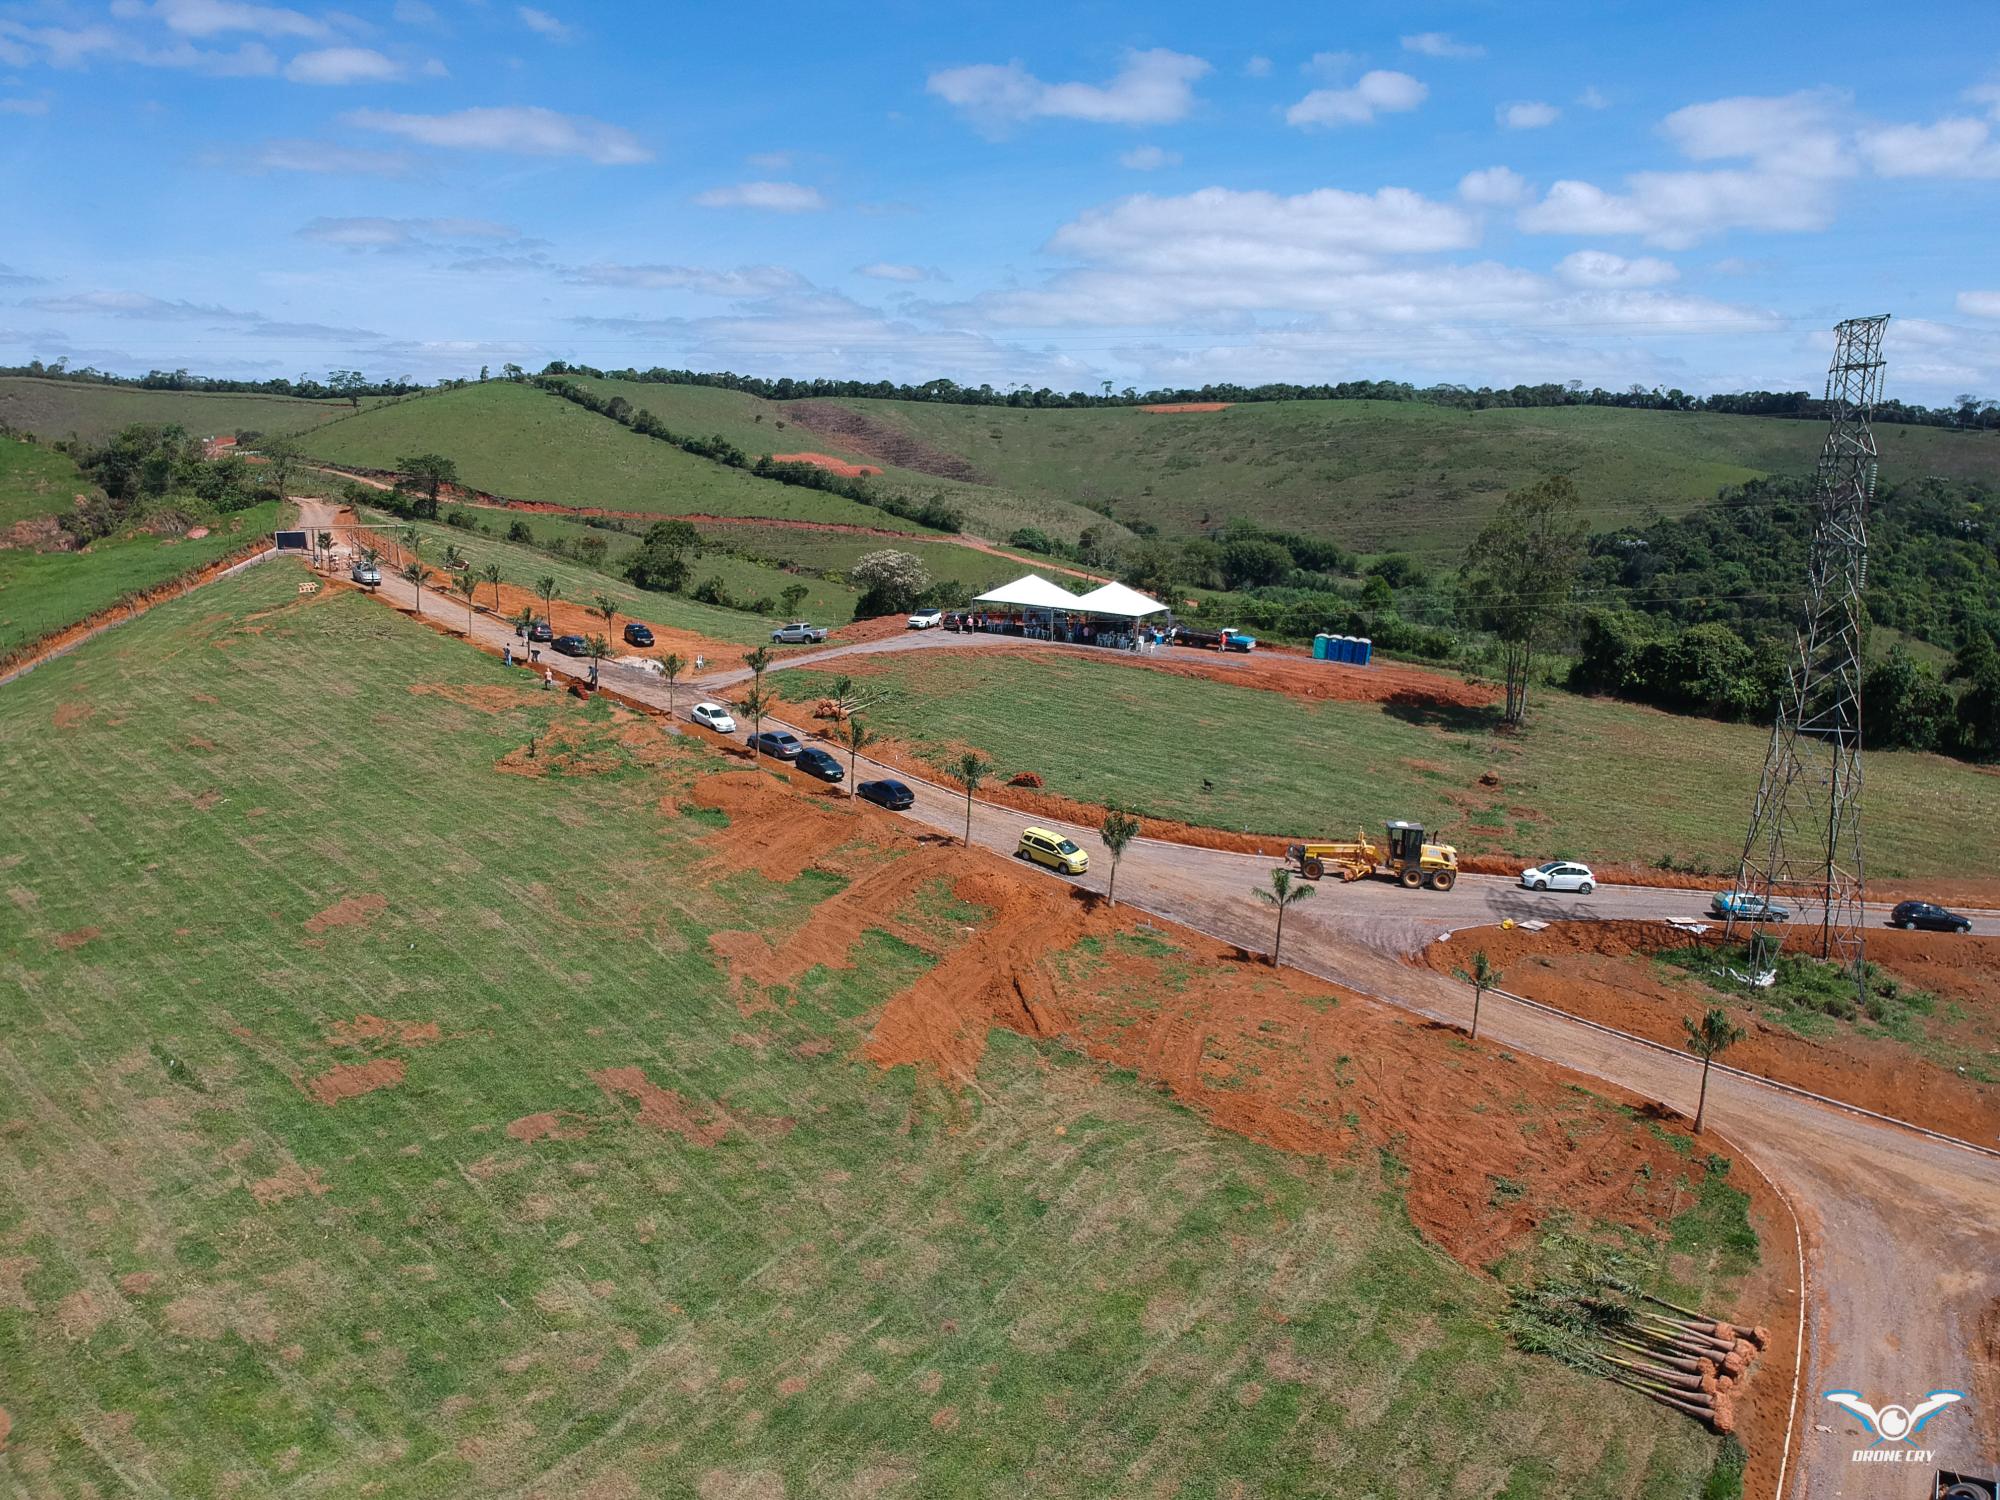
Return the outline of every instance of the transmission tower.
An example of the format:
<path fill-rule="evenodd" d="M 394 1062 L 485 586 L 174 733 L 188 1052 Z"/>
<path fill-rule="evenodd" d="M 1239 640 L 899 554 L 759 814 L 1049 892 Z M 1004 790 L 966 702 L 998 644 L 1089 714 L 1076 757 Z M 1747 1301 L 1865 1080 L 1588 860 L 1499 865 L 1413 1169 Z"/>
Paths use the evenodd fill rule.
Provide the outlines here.
<path fill-rule="evenodd" d="M 1817 466 L 1817 489 L 1803 612 L 1746 836 L 1735 889 L 1788 907 L 1800 921 L 1816 920 L 1818 957 L 1850 967 L 1865 996 L 1863 924 L 1861 682 L 1867 552 L 1866 515 L 1875 482 L 1878 453 L 1869 422 L 1883 383 L 1882 339 L 1888 316 L 1841 321 L 1825 390 L 1830 426 Z M 1727 928 L 1763 923 L 1731 916 Z"/>

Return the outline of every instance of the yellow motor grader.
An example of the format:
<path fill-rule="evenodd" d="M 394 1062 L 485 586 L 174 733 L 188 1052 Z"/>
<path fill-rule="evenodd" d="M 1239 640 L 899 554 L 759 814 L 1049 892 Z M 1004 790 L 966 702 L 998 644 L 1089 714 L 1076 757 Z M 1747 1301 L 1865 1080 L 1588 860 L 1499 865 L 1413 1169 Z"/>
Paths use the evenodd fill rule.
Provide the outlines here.
<path fill-rule="evenodd" d="M 1386 823 L 1386 845 L 1378 845 L 1357 829 L 1355 841 L 1294 844 L 1287 849 L 1287 858 L 1306 879 L 1317 880 L 1331 874 L 1346 882 L 1369 876 L 1391 878 L 1410 890 L 1423 887 L 1448 892 L 1457 881 L 1458 861 L 1454 845 L 1425 842 L 1423 825 L 1401 820 Z"/>

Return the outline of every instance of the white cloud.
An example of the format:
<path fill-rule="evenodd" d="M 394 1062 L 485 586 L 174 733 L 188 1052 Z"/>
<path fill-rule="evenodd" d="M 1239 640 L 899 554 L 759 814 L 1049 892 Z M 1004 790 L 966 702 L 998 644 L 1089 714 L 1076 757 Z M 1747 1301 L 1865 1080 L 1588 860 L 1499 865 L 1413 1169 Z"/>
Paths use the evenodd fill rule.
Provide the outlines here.
<path fill-rule="evenodd" d="M 0 263 L 0 285 L 29 285 L 42 283 L 44 278 L 21 271 Z"/>
<path fill-rule="evenodd" d="M 1261 55 L 1254 55 L 1245 62 L 1242 71 L 1245 76 L 1255 78 L 1267 77 L 1271 72 L 1273 64 L 1269 57 Z"/>
<path fill-rule="evenodd" d="M 212 151 L 204 157 L 205 164 L 252 172 L 296 172 L 326 175 L 368 175 L 399 177 L 410 175 L 414 163 L 401 152 L 383 152 L 306 139 L 275 139 L 252 145 L 245 151 Z"/>
<path fill-rule="evenodd" d="M 374 49 L 342 46 L 299 53 L 285 68 L 284 75 L 290 81 L 316 85 L 337 86 L 360 83 L 396 81 L 404 76 L 404 70 L 401 64 Z"/>
<path fill-rule="evenodd" d="M 1943 393 L 1989 390 L 2000 384 L 2000 342 L 1987 330 L 1966 329 L 1913 317 L 1897 317 L 1885 329 L 1884 352 L 1900 386 L 1929 387 Z"/>
<path fill-rule="evenodd" d="M 1312 55 L 1300 68 L 1300 73 L 1336 80 L 1346 76 L 1361 60 L 1356 54 L 1345 51 L 1322 51 Z"/>
<path fill-rule="evenodd" d="M 1504 128 L 1517 130 L 1543 128 L 1553 124 L 1560 117 L 1560 109 L 1544 101 L 1521 101 L 1502 105 L 1496 109 L 1496 121 Z"/>
<path fill-rule="evenodd" d="M 1485 52 L 1484 46 L 1457 42 L 1447 33 L 1427 32 L 1401 37 L 1403 49 L 1429 57 L 1443 59 L 1471 59 L 1483 56 Z"/>
<path fill-rule="evenodd" d="M 233 31 L 249 32 L 268 38 L 318 39 L 331 35 L 332 29 L 327 23 L 293 9 L 227 0 L 157 0 L 149 6 L 136 0 L 115 0 L 111 13 L 122 18 L 152 17 L 180 35 L 206 38 Z"/>
<path fill-rule="evenodd" d="M 740 298 L 761 297 L 805 287 L 804 279 L 788 268 L 772 265 L 746 266 L 727 271 L 664 264 L 632 265 L 597 263 L 565 270 L 564 280 L 577 285 L 652 290 L 685 290 L 718 297 Z"/>
<path fill-rule="evenodd" d="M 1659 131 L 1692 161 L 1747 159 L 1769 171 L 1795 177 L 1834 177 L 1852 171 L 1838 128 L 1838 115 L 1845 102 L 1841 96 L 1823 90 L 1774 97 L 1742 96 L 1694 104 L 1672 112 L 1662 120 Z"/>
<path fill-rule="evenodd" d="M 1956 305 L 1958 311 L 1971 316 L 2000 319 L 2000 291 L 1964 291 L 1957 294 Z"/>
<path fill-rule="evenodd" d="M 771 173 L 786 171 L 790 167 L 795 159 L 794 154 L 788 150 L 748 154 L 745 159 L 745 163 L 757 171 Z"/>
<path fill-rule="evenodd" d="M 277 71 L 277 59 L 262 42 L 248 42 L 228 51 L 199 48 L 179 37 L 163 47 L 148 45 L 135 36 L 105 25 L 37 27 L 0 17 L 0 62 L 10 66 L 26 66 L 38 59 L 57 69 L 83 69 L 100 60 L 199 72 L 215 76 L 269 76 Z"/>
<path fill-rule="evenodd" d="M 1563 258 L 1555 268 L 1557 278 L 1572 286 L 1594 290 L 1608 290 L 1651 287 L 1673 282 L 1679 278 L 1678 268 L 1666 260 L 1651 257 L 1627 258 L 1602 250 L 1579 250 Z"/>
<path fill-rule="evenodd" d="M 22 97 L 0 98 L 0 114 L 8 114 L 24 116 L 38 116 L 47 114 L 49 106 L 46 100 Z"/>
<path fill-rule="evenodd" d="M 2000 121 L 2000 78 L 1967 90 L 1965 96 L 1970 102 L 1986 105 L 1993 120 Z"/>
<path fill-rule="evenodd" d="M 693 201 L 700 206 L 716 208 L 747 208 L 782 213 L 816 212 L 826 209 L 829 205 L 822 193 L 816 188 L 791 182 L 771 181 L 752 181 L 710 189 L 697 195 Z"/>
<path fill-rule="evenodd" d="M 1504 207 L 1518 205 L 1528 196 L 1530 189 L 1525 179 L 1504 165 L 1469 172 L 1459 181 L 1458 192 L 1463 201 L 1483 206 Z"/>
<path fill-rule="evenodd" d="M 540 35 L 556 41 L 566 41 L 572 38 L 572 28 L 550 13 L 534 7 L 523 5 L 517 7 L 517 15 L 523 25 Z"/>
<path fill-rule="evenodd" d="M 885 262 L 876 262 L 856 268 L 857 274 L 874 279 L 903 283 L 914 283 L 932 279 L 935 273 L 927 268 L 915 265 Z"/>
<path fill-rule="evenodd" d="M 1129 169 L 1147 171 L 1180 165 L 1182 161 L 1181 153 L 1168 151 L 1155 145 L 1147 145 L 1121 153 L 1118 158 L 1119 164 Z"/>
<path fill-rule="evenodd" d="M 485 219 L 450 218 L 318 217 L 298 229 L 297 236 L 320 243 L 353 250 L 391 250 L 424 248 L 437 241 L 520 241 L 520 231 Z"/>
<path fill-rule="evenodd" d="M 1929 126 L 1901 125 L 1862 132 L 1859 147 L 1873 169 L 1884 177 L 1922 177 L 1976 179 L 2000 177 L 2000 146 L 1986 122 L 1969 117 L 1945 119 Z"/>
<path fill-rule="evenodd" d="M 1525 207 L 1518 216 L 1518 227 L 1529 233 L 1589 235 L 1633 235 L 1668 249 L 1683 249 L 1710 235 L 1734 228 L 1795 232 L 1823 229 L 1832 219 L 1831 195 L 1825 180 L 1787 177 L 1760 171 L 1636 173 L 1627 179 L 1627 193 L 1611 193 L 1585 181 L 1565 180 L 1555 183 L 1540 202 Z"/>
<path fill-rule="evenodd" d="M 431 26 L 438 22 L 438 12 L 425 0 L 396 0 L 392 10 L 393 19 L 402 24 L 416 26 Z"/>
<path fill-rule="evenodd" d="M 166 300 L 146 294 L 127 291 L 104 290 L 31 299 L 23 304 L 48 312 L 75 314 L 96 314 L 123 319 L 154 321 L 235 322 L 258 318 L 257 314 L 245 313 L 214 305 L 195 304 L 182 300 Z"/>
<path fill-rule="evenodd" d="M 632 165 L 652 160 L 652 154 L 629 130 L 586 117 L 561 114 L 539 106 L 474 107 L 442 115 L 409 114 L 378 110 L 357 110 L 344 117 L 345 123 L 356 128 L 397 135 L 424 145 L 450 149 L 486 150 L 547 157 L 581 157 L 601 165 Z"/>
<path fill-rule="evenodd" d="M 1479 229 L 1471 216 L 1455 206 L 1433 202 L 1405 188 L 1383 188 L 1371 196 L 1326 188 L 1285 198 L 1269 192 L 1209 188 L 1178 197 L 1134 196 L 1085 213 L 1057 230 L 1046 247 L 1054 254 L 1139 268 L 1225 273 L 1233 263 L 1251 269 L 1276 262 L 1302 268 L 1351 266 L 1360 255 L 1430 252 L 1466 247 L 1476 242 Z"/>
<path fill-rule="evenodd" d="M 1588 86 L 1575 98 L 1575 103 L 1580 107 L 1592 110 L 1602 110 L 1609 107 L 1611 101 L 1597 86 Z"/>
<path fill-rule="evenodd" d="M 1331 126 L 1372 123 L 1378 113 L 1404 112 L 1418 108 L 1429 94 L 1426 85 L 1406 73 L 1378 69 L 1364 74 L 1352 88 L 1315 90 L 1291 106 L 1284 117 L 1294 127 Z"/>
<path fill-rule="evenodd" d="M 991 134 L 1036 118 L 1063 118 L 1099 123 L 1130 125 L 1171 123 L 1186 117 L 1194 103 L 1192 84 L 1211 70 L 1206 60 L 1161 48 L 1127 53 L 1120 71 L 1106 84 L 1047 83 L 1031 75 L 1020 63 L 972 65 L 933 72 L 927 81 L 926 90 L 962 112 L 979 128 Z"/>

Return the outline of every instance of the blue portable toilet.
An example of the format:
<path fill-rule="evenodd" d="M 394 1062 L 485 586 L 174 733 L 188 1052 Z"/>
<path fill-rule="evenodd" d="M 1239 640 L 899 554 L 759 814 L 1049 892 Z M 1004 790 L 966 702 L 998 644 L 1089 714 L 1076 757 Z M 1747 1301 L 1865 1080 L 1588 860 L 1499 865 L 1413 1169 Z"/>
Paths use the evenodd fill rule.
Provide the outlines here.
<path fill-rule="evenodd" d="M 1337 651 L 1333 659 L 1342 663 L 1351 663 L 1354 659 L 1354 638 L 1343 635 L 1337 638 Z"/>
<path fill-rule="evenodd" d="M 1312 654 L 1314 659 L 1327 659 L 1329 639 L 1328 635 L 1324 633 L 1317 633 L 1313 639 Z"/>
<path fill-rule="evenodd" d="M 1368 638 L 1357 638 L 1353 643 L 1356 648 L 1357 653 L 1354 659 L 1360 665 L 1369 665 L 1372 657 L 1372 640 Z"/>

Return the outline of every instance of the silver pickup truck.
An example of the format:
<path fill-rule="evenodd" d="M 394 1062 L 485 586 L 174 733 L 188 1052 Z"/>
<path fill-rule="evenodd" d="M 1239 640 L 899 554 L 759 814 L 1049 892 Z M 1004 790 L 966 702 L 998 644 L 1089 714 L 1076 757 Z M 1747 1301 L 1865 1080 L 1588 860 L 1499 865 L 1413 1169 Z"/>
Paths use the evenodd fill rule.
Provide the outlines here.
<path fill-rule="evenodd" d="M 817 627 L 805 622 L 793 622 L 774 630 L 771 635 L 771 642 L 782 644 L 819 644 L 827 640 L 827 630 L 822 627 Z"/>

